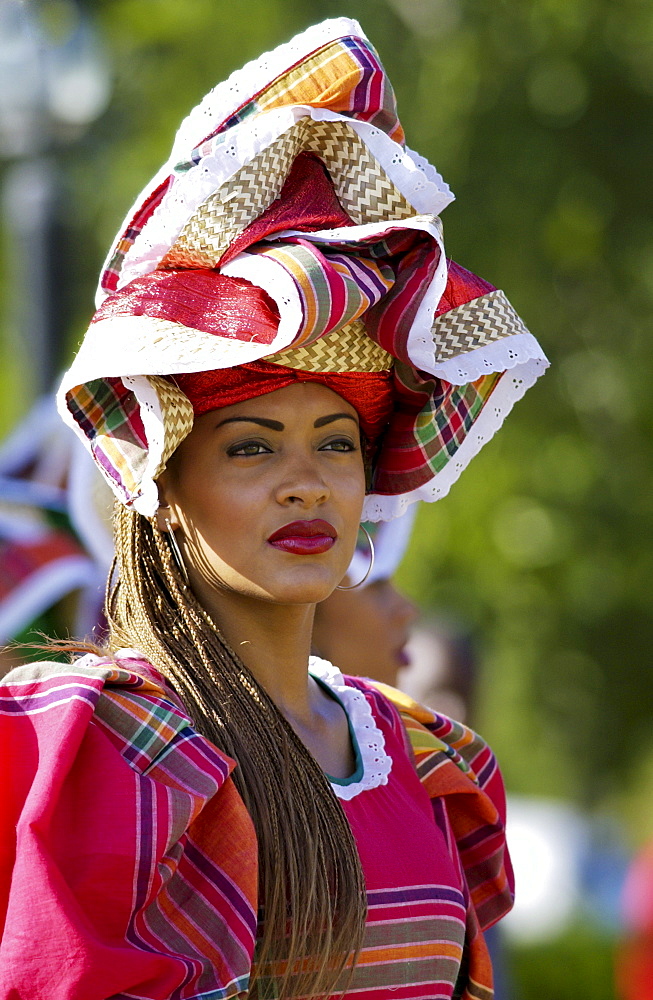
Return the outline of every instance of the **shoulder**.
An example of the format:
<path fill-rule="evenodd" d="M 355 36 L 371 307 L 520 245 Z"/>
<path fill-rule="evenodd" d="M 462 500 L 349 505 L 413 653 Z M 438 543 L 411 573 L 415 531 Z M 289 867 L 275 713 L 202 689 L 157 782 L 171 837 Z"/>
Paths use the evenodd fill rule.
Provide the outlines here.
<path fill-rule="evenodd" d="M 180 750 L 187 756 L 193 743 L 202 743 L 204 768 L 214 772 L 219 786 L 234 767 L 233 762 L 197 734 L 185 709 L 158 671 L 140 654 L 132 650 L 122 650 L 114 656 L 101 657 L 89 654 L 70 664 L 51 662 L 34 663 L 13 669 L 0 683 L 0 724 L 10 741 L 25 739 L 40 746 L 40 757 L 48 746 L 52 758 L 57 747 L 66 759 L 72 754 L 90 750 L 100 740 L 113 751 L 113 756 L 138 773 L 148 774 L 174 750 Z"/>
<path fill-rule="evenodd" d="M 405 729 L 413 752 L 417 774 L 434 804 L 441 803 L 446 810 L 481 927 L 486 928 L 511 909 L 514 894 L 514 879 L 505 837 L 506 803 L 503 780 L 496 758 L 486 741 L 470 728 L 414 701 L 402 692 L 377 682 L 367 681 L 367 685 L 373 688 L 395 708 Z"/>
<path fill-rule="evenodd" d="M 56 1000 L 77 996 L 169 996 L 186 985 L 188 994 L 198 981 L 210 980 L 216 996 L 235 995 L 248 974 L 256 927 L 256 842 L 251 820 L 229 774 L 235 764 L 195 730 L 186 710 L 150 663 L 131 650 L 111 658 L 85 657 L 72 664 L 40 663 L 17 669 L 6 676 L 0 688 L 0 914 L 6 912 L 8 933 L 0 935 L 0 996 L 8 982 L 10 995 Z M 200 927 L 208 916 L 227 942 L 235 926 L 239 942 L 230 944 L 219 962 L 201 934 L 188 934 L 188 926 Z"/>
<path fill-rule="evenodd" d="M 392 705 L 399 715 L 407 733 L 418 767 L 420 777 L 424 778 L 446 762 L 455 765 L 458 770 L 479 787 L 486 788 L 498 770 L 496 758 L 486 741 L 470 727 L 417 702 L 401 691 L 381 682 L 367 681 L 367 685 L 375 690 L 377 694 Z"/>

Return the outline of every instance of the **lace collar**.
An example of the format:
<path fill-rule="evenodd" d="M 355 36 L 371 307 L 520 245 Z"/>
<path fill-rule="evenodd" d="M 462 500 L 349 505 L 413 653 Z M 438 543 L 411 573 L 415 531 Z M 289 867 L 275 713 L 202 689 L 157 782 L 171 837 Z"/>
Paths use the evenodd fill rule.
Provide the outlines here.
<path fill-rule="evenodd" d="M 350 779 L 344 782 L 329 778 L 335 795 L 342 800 L 349 801 L 362 792 L 386 784 L 392 767 L 392 758 L 386 754 L 384 735 L 377 726 L 368 701 L 358 689 L 347 685 L 340 671 L 329 662 L 318 657 L 311 656 L 309 660 L 309 673 L 328 687 L 335 697 L 342 705 L 348 717 L 351 732 L 357 744 L 363 773 L 358 781 Z M 358 779 L 359 770 L 353 779 Z"/>

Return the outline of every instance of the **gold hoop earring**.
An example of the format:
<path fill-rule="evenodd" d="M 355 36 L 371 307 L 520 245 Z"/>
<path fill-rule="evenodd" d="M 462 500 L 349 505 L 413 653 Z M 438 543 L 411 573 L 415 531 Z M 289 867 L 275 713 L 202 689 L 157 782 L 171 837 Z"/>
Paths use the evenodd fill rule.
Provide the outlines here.
<path fill-rule="evenodd" d="M 366 572 L 359 582 L 350 586 L 342 586 L 338 585 L 335 589 L 343 591 L 350 591 L 358 588 L 366 582 L 370 575 L 374 566 L 375 554 L 374 546 L 372 538 L 369 532 L 365 526 L 361 523 L 360 529 L 366 537 L 368 543 L 370 554 L 370 562 Z"/>
<path fill-rule="evenodd" d="M 166 520 L 168 541 L 170 545 L 173 558 L 186 584 L 189 585 L 189 579 L 187 570 L 175 535 L 169 520 Z"/>

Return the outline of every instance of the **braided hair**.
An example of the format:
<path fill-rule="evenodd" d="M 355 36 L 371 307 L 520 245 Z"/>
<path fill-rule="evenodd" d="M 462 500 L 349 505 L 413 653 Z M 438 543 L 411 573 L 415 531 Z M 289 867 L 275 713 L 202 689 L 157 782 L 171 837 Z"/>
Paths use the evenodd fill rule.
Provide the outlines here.
<path fill-rule="evenodd" d="M 232 777 L 253 821 L 258 843 L 259 879 L 259 931 L 250 996 L 260 998 L 322 997 L 344 991 L 362 942 L 366 912 L 365 883 L 358 852 L 349 823 L 323 771 L 261 685 L 226 642 L 217 625 L 193 595 L 174 560 L 166 537 L 152 520 L 117 504 L 115 516 L 116 558 L 107 593 L 106 611 L 111 651 L 126 646 L 138 648 L 166 678 L 182 700 L 198 731 L 238 763 Z"/>

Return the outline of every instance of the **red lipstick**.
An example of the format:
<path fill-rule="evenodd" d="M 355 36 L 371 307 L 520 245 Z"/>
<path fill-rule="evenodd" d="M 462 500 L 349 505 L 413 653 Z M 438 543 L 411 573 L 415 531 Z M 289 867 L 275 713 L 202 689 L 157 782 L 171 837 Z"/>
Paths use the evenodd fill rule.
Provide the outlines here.
<path fill-rule="evenodd" d="M 334 527 L 327 521 L 317 519 L 315 520 L 305 520 L 292 522 L 282 527 L 269 536 L 268 541 L 275 548 L 297 555 L 309 555 L 318 554 L 328 551 L 333 545 L 337 537 L 337 533 Z"/>

